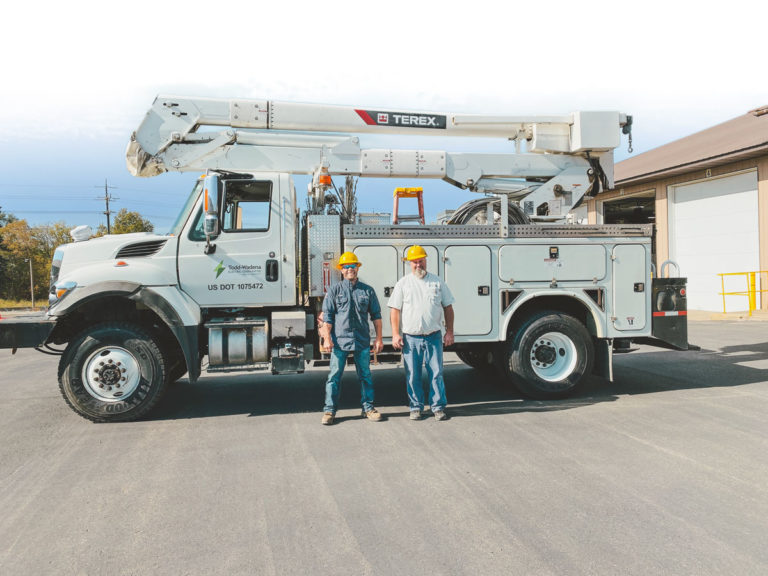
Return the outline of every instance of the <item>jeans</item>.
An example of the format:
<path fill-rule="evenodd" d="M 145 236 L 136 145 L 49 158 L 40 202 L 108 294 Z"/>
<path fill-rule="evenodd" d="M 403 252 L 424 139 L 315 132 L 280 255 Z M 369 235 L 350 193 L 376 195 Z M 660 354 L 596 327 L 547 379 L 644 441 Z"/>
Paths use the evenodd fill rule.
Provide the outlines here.
<path fill-rule="evenodd" d="M 330 360 L 330 373 L 327 380 L 324 411 L 336 414 L 341 388 L 341 381 L 349 352 L 334 346 Z M 353 356 L 357 374 L 361 388 L 361 403 L 364 411 L 368 411 L 374 408 L 374 392 L 370 369 L 370 352 L 369 348 L 353 351 Z"/>
<path fill-rule="evenodd" d="M 429 403 L 433 412 L 444 409 L 447 403 L 445 387 L 442 372 L 443 366 L 442 333 L 438 331 L 429 335 L 423 336 L 404 334 L 403 359 L 406 373 L 407 389 L 409 400 L 409 407 L 411 411 L 422 410 L 424 406 L 424 392 L 421 379 L 422 365 L 426 368 L 429 384 Z"/>

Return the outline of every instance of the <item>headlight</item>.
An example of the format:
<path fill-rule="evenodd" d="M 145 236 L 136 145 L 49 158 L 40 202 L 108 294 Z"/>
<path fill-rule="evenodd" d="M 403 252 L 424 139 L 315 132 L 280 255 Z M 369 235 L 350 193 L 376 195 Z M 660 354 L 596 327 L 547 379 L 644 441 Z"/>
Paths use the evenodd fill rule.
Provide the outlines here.
<path fill-rule="evenodd" d="M 72 281 L 63 281 L 61 282 L 57 282 L 52 285 L 49 294 L 49 306 L 52 306 L 58 302 L 77 286 L 76 282 Z"/>

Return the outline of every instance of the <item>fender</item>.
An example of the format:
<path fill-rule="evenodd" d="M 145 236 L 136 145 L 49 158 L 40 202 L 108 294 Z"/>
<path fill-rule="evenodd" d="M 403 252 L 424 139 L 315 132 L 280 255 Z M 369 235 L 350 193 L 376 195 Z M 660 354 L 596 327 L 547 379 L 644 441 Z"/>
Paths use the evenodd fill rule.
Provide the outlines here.
<path fill-rule="evenodd" d="M 581 298 L 577 293 L 565 293 L 561 291 L 556 291 L 546 291 L 534 292 L 523 296 L 519 301 L 515 300 L 514 305 L 505 315 L 502 321 L 500 336 L 506 335 L 509 329 L 509 326 L 516 314 L 523 305 L 534 299 L 551 297 L 566 298 L 573 299 L 587 309 L 591 315 L 595 325 L 596 338 L 605 338 L 605 329 L 601 316 L 601 312 L 596 306 L 588 297 Z"/>
<path fill-rule="evenodd" d="M 120 296 L 141 304 L 155 313 L 172 332 L 183 352 L 187 366 L 190 382 L 195 382 L 200 375 L 198 327 L 200 323 L 193 319 L 194 324 L 185 324 L 176 309 L 168 301 L 165 297 L 155 290 L 134 282 L 122 281 L 107 281 L 87 286 L 81 289 L 76 289 L 50 310 L 49 315 L 63 317 L 89 303 L 105 297 L 114 296 Z"/>
<path fill-rule="evenodd" d="M 142 285 L 134 282 L 120 281 L 105 281 L 80 288 L 78 287 L 68 294 L 60 301 L 54 304 L 49 310 L 49 316 L 65 316 L 81 306 L 91 301 L 102 298 L 106 296 L 122 296 L 127 297 L 132 295 L 141 289 Z"/>

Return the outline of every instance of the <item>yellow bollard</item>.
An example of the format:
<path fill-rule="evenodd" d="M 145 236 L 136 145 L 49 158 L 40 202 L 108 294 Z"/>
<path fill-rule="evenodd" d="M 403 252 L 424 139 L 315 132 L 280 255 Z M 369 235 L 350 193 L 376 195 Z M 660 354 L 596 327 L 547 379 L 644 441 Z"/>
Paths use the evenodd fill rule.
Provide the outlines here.
<path fill-rule="evenodd" d="M 723 302 L 723 312 L 725 315 L 726 311 L 726 297 L 725 299 L 726 294 L 724 288 L 724 274 L 718 274 L 721 278 L 721 291 Z"/>
<path fill-rule="evenodd" d="M 752 316 L 752 311 L 756 309 L 756 293 L 755 272 L 748 272 L 749 278 L 748 280 L 749 284 L 748 289 L 749 307 L 749 315 Z"/>

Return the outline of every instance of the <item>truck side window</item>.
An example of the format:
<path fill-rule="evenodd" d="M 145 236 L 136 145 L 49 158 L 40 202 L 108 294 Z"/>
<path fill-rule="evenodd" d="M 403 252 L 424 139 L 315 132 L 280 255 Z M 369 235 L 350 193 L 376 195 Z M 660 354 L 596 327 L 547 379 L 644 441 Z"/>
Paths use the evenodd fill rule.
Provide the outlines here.
<path fill-rule="evenodd" d="M 224 211 L 222 221 L 224 231 L 264 231 L 269 230 L 271 191 L 272 185 L 271 181 L 237 180 L 230 180 L 225 183 Z"/>
<path fill-rule="evenodd" d="M 193 241 L 204 241 L 206 237 L 203 228 L 203 211 L 201 206 L 197 211 L 194 220 L 193 225 L 190 229 L 188 236 L 189 239 Z"/>

